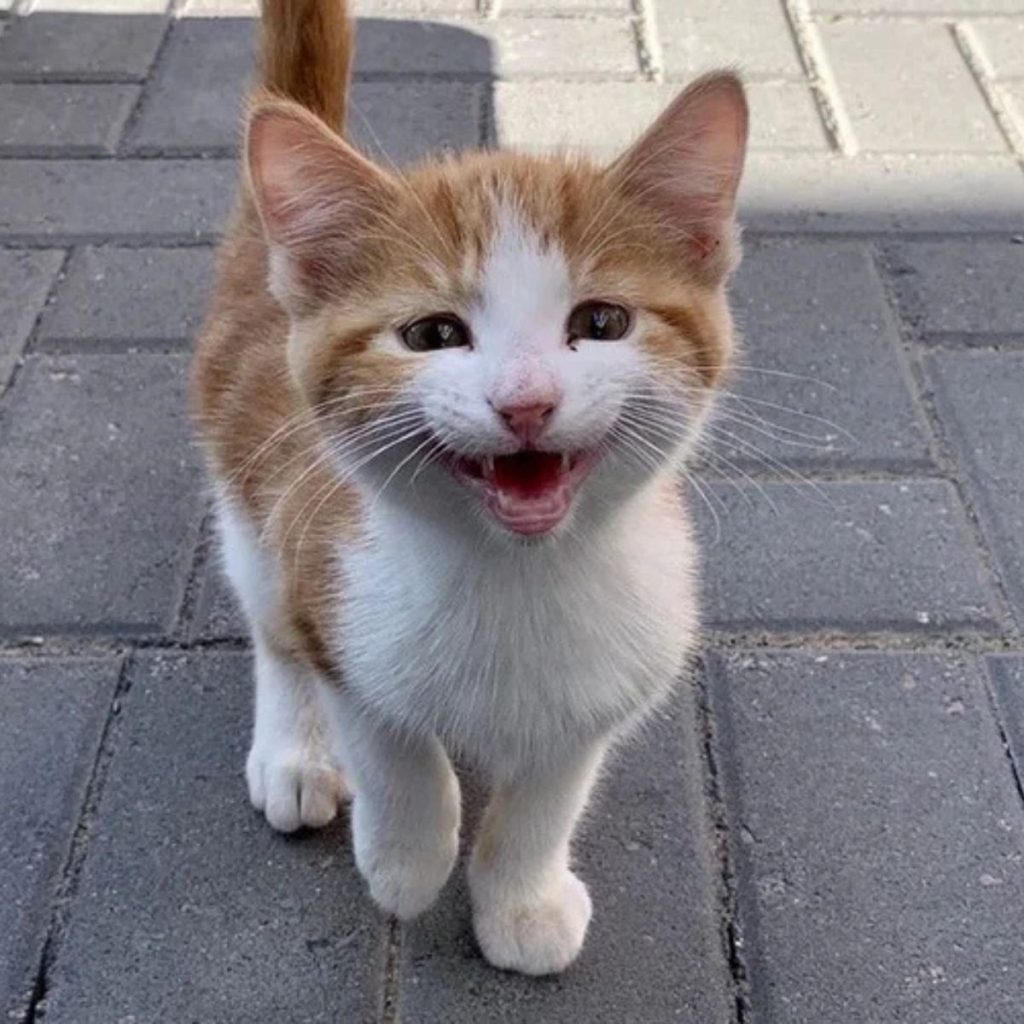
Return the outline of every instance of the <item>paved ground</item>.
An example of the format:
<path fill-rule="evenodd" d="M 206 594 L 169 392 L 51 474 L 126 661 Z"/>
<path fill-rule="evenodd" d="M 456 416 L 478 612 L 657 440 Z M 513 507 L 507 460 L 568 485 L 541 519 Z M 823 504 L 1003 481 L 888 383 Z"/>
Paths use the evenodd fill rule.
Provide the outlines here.
<path fill-rule="evenodd" d="M 0 304 L 0 1007 L 9 1021 L 84 1024 L 171 1022 L 691 1022 L 695 1024 L 1018 1024 L 1024 1011 L 1024 415 L 1024 0 L 503 0 L 367 0 L 363 5 L 356 120 L 363 143 L 403 160 L 429 147 L 495 141 L 542 147 L 568 142 L 613 151 L 693 72 L 724 60 L 747 69 L 754 103 L 754 149 L 743 195 L 749 252 L 735 287 L 749 352 L 694 499 L 706 534 L 708 641 L 699 677 L 606 786 L 578 850 L 598 911 L 583 960 L 560 980 L 528 981 L 487 970 L 471 948 L 464 891 L 453 882 L 440 907 L 406 930 L 379 919 L 364 899 L 339 827 L 291 841 L 273 835 L 247 806 L 240 771 L 246 741 L 249 661 L 239 623 L 210 558 L 200 476 L 182 404 L 188 349 L 208 290 L 211 246 L 231 195 L 237 100 L 249 62 L 251 22 L 220 0 L 40 0 L 33 11 L 0 3 Z"/>

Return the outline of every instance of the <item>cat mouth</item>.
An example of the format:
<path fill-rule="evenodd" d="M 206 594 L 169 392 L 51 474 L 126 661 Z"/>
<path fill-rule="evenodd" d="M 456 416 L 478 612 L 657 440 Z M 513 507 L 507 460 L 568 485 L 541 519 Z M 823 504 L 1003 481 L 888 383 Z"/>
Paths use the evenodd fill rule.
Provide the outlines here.
<path fill-rule="evenodd" d="M 592 452 L 561 453 L 532 450 L 523 450 L 516 453 L 475 458 L 459 456 L 449 461 L 449 467 L 457 479 L 481 492 L 485 508 L 505 527 L 511 531 L 526 536 L 536 536 L 549 532 L 559 525 L 569 512 L 578 487 L 594 464 L 596 454 Z"/>

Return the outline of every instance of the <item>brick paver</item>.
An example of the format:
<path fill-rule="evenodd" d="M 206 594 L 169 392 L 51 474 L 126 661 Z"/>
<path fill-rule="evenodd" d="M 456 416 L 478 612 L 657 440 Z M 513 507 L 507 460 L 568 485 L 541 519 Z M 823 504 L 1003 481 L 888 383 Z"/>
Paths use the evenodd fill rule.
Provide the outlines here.
<path fill-rule="evenodd" d="M 344 822 L 317 836 L 275 837 L 247 805 L 241 773 L 250 702 L 244 622 L 218 570 L 185 403 L 188 342 L 200 322 L 212 271 L 212 248 L 235 188 L 238 121 L 253 53 L 255 0 L 0 0 L 0 963 L 0 1013 L 16 1024 L 314 1021 L 378 1024 L 498 1021 L 814 1024 L 1016 1024 L 1022 999 L 1018 925 L 1024 913 L 1024 302 L 1024 0 L 355 0 L 361 22 L 350 134 L 365 149 L 399 162 L 480 143 L 544 150 L 575 145 L 606 159 L 635 137 L 688 77 L 716 63 L 739 64 L 750 80 L 752 147 L 741 195 L 747 254 L 732 288 L 744 353 L 689 491 L 704 543 L 706 640 L 701 667 L 602 786 L 576 853 L 597 900 L 593 931 L 581 961 L 560 979 L 528 980 L 489 970 L 473 948 L 461 875 L 424 919 L 401 928 L 374 913 L 352 866 Z"/>
<path fill-rule="evenodd" d="M 0 662 L 0 843 L 0 1005 L 11 1012 L 7 1019 L 19 1020 L 30 1003 L 48 931 L 53 898 L 62 886 L 62 878 L 118 677 L 119 657 L 108 656 L 88 659 L 10 658 Z"/>
<path fill-rule="evenodd" d="M 201 247 L 121 249 L 120 248 L 77 248 L 38 327 L 37 343 L 42 349 L 89 350 L 187 345 L 200 324 L 207 300 L 213 271 L 213 250 Z"/>
<path fill-rule="evenodd" d="M 29 252 L 3 249 L 0 253 L 0 281 L 4 282 L 0 294 L 0 395 L 20 356 L 50 289 L 61 267 L 64 257 L 60 251 L 41 251 Z"/>
<path fill-rule="evenodd" d="M 233 799 L 246 746 L 247 732 L 236 727 L 248 711 L 249 658 L 237 652 L 202 658 L 157 653 L 140 658 L 122 707 L 123 731 L 92 826 L 95 837 L 82 868 L 78 899 L 50 985 L 46 1018 L 62 1024 L 110 1024 L 110 1020 L 188 1020 L 200 1006 L 203 1021 L 372 1022 L 378 977 L 383 962 L 385 926 L 365 901 L 339 826 L 301 843 L 273 834 L 245 801 Z"/>
<path fill-rule="evenodd" d="M 198 454 L 190 442 L 185 401 L 185 356 L 152 355 L 37 356 L 29 360 L 6 397 L 0 434 L 0 553 L 6 571 L 0 577 L 0 635 L 55 632 L 161 633 L 169 629 L 182 587 L 181 572 L 190 560 L 191 532 L 198 516 Z"/>
<path fill-rule="evenodd" d="M 903 1021 L 919 1024 L 959 1024 L 971 1020 L 1010 1024 L 1018 1018 L 1024 983 L 1018 964 L 1020 908 L 1024 899 L 1024 816 L 977 667 L 970 659 L 949 656 L 872 654 L 809 650 L 795 654 L 748 651 L 715 659 L 714 690 L 727 805 L 736 827 L 732 840 L 740 899 L 740 929 L 749 968 L 753 1002 L 764 1021 Z"/>

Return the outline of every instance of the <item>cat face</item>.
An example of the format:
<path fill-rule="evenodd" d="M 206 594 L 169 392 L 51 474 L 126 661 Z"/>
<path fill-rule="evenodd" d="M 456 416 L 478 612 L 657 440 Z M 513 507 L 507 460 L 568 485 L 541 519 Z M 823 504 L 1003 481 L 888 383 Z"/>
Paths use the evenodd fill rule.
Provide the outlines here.
<path fill-rule="evenodd" d="M 598 521 L 616 510 L 650 478 L 675 464 L 693 439 L 731 353 L 731 330 L 723 283 L 734 262 L 732 208 L 743 156 L 747 115 L 737 80 L 723 75 L 690 88 L 635 147 L 608 169 L 579 160 L 485 153 L 428 164 L 397 177 L 369 164 L 300 109 L 279 102 L 254 115 L 248 143 L 252 186 L 270 242 L 272 289 L 291 314 L 290 363 L 302 393 L 316 412 L 339 473 L 359 479 L 369 497 L 517 537 L 551 536 Z"/>

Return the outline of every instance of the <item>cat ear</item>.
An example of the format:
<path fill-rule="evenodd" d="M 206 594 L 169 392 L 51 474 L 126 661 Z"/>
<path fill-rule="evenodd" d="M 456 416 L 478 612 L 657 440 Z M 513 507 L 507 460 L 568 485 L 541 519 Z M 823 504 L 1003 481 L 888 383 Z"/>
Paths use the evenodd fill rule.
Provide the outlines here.
<path fill-rule="evenodd" d="M 646 132 L 609 170 L 618 188 L 654 213 L 665 229 L 679 237 L 687 257 L 713 277 L 720 277 L 732 269 L 733 218 L 736 194 L 743 166 L 748 130 L 748 112 L 743 86 L 738 76 L 730 72 L 716 72 L 701 77 L 682 92 Z"/>
<path fill-rule="evenodd" d="M 249 185 L 271 248 L 271 290 L 282 301 L 322 296 L 332 283 L 336 284 L 358 248 L 359 233 L 385 205 L 393 187 L 388 177 L 305 109 L 287 101 L 271 101 L 254 108 L 248 120 L 246 151 Z"/>

